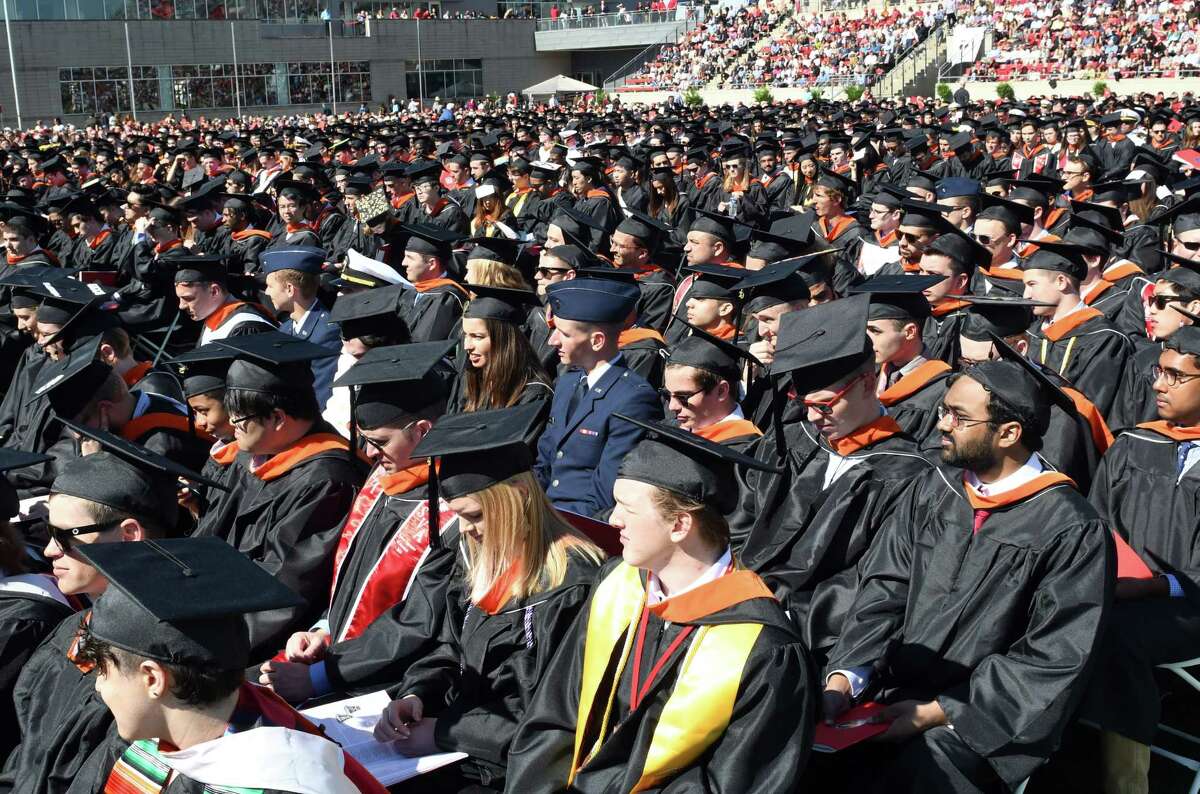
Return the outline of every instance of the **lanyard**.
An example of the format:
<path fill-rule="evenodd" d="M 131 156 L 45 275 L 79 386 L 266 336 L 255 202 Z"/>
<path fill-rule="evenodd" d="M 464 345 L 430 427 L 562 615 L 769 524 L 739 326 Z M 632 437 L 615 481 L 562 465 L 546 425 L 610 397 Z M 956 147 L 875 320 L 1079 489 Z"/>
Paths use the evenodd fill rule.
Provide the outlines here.
<path fill-rule="evenodd" d="M 635 645 L 631 692 L 630 711 L 635 711 L 648 693 L 652 684 L 667 661 L 691 633 L 695 628 L 694 624 L 684 627 L 678 636 L 671 643 L 652 668 L 646 681 L 642 685 L 640 676 L 641 660 L 648 623 L 649 607 L 644 607 L 642 613 Z"/>

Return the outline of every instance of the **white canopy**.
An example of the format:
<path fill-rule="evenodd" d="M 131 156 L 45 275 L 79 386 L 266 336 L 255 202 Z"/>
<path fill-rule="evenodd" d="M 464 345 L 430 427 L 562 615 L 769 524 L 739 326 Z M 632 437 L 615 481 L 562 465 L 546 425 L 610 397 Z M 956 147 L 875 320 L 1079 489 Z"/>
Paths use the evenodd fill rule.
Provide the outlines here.
<path fill-rule="evenodd" d="M 532 96 L 552 95 L 562 93 L 571 93 L 595 91 L 597 87 L 581 81 L 560 74 L 522 90 L 524 94 Z"/>

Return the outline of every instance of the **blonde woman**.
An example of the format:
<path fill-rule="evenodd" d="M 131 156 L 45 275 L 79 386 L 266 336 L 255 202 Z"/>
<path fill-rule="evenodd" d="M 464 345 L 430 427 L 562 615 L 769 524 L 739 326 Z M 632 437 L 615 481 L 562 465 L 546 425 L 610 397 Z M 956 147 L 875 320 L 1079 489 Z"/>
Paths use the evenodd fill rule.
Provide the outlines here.
<path fill-rule="evenodd" d="M 509 746 L 525 707 L 591 590 L 591 583 L 603 557 L 598 547 L 568 524 L 552 506 L 531 471 L 532 457 L 523 439 L 540 414 L 536 405 L 444 417 L 413 452 L 416 457 L 440 458 L 440 492 L 458 516 L 460 528 L 459 583 L 448 592 L 439 650 L 410 667 L 396 691 L 400 696 L 386 708 L 374 732 L 380 741 L 395 741 L 398 751 L 410 756 L 461 750 L 470 757 L 459 765 L 415 780 L 403 791 L 502 791 Z"/>

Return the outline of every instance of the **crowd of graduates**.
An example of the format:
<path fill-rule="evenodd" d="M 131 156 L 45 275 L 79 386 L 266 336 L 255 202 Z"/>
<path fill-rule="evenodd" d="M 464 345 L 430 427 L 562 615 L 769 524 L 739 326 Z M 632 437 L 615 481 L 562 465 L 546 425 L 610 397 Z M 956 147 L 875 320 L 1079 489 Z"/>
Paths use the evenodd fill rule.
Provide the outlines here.
<path fill-rule="evenodd" d="M 406 756 L 461 752 L 467 757 L 392 787 L 394 791 L 569 792 L 1012 791 L 1087 779 L 1087 790 L 1146 792 L 1161 695 L 1154 667 L 1200 657 L 1200 573 L 1195 560 L 1200 447 L 1200 150 L 1191 148 L 1200 109 L 1189 95 L 932 105 L 879 102 L 464 114 L 443 122 L 402 114 L 47 129 L 6 134 L 0 208 L 6 263 L 0 274 L 0 513 L 0 792 L 383 792 L 382 784 L 295 708 L 387 690 L 374 738 Z M 1067 737 L 1091 747 L 1080 771 L 1058 752 Z M 833 738 L 867 726 L 882 733 L 844 748 Z"/>

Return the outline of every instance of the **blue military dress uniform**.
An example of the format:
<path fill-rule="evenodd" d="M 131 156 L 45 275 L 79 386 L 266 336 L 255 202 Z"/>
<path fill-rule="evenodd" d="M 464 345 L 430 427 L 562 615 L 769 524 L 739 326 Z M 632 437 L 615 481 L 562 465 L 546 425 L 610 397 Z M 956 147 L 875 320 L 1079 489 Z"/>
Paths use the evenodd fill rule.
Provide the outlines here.
<path fill-rule="evenodd" d="M 615 417 L 616 413 L 649 421 L 663 418 L 663 407 L 655 390 L 644 378 L 628 369 L 619 352 L 594 384 L 588 387 L 583 370 L 575 367 L 558 378 L 546 428 L 539 442 L 535 473 L 553 504 L 560 509 L 592 517 L 605 517 L 614 504 L 612 490 L 621 461 L 643 436 L 640 427 Z M 551 285 L 546 296 L 556 318 L 596 324 L 620 325 L 634 310 L 640 291 L 637 286 L 604 279 L 580 278 Z"/>
<path fill-rule="evenodd" d="M 317 299 L 298 328 L 290 318 L 281 324 L 279 331 L 327 348 L 336 353 L 340 353 L 342 341 L 339 326 L 330 322 L 330 311 Z M 326 256 L 325 250 L 314 247 L 296 246 L 266 251 L 261 256 L 263 277 L 280 270 L 290 269 L 317 275 L 321 274 Z M 323 410 L 331 395 L 338 358 L 334 356 L 313 360 L 311 364 L 314 378 L 314 389 L 319 407 Z"/>

